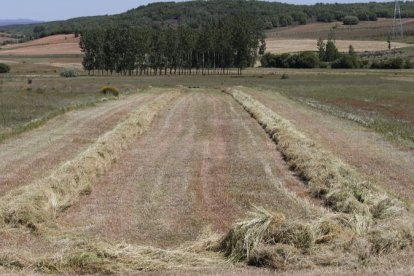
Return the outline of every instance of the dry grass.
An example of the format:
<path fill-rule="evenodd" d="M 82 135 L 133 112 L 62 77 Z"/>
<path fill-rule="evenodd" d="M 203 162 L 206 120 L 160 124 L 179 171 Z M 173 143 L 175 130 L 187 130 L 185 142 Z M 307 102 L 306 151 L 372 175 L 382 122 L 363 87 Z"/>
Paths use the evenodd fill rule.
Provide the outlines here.
<path fill-rule="evenodd" d="M 222 255 L 210 250 L 209 246 L 213 241 L 216 245 L 218 238 L 215 236 L 207 238 L 201 237 L 196 241 L 190 244 L 177 248 L 163 249 L 150 246 L 140 246 L 123 243 L 114 244 L 102 241 L 92 240 L 85 237 L 81 237 L 75 233 L 67 232 L 61 229 L 55 229 L 49 228 L 41 233 L 56 245 L 57 250 L 51 254 L 36 255 L 30 252 L 20 250 L 12 249 L 6 251 L 0 252 L 0 267 L 6 268 L 10 270 L 23 272 L 26 271 L 31 274 L 35 272 L 52 274 L 119 274 L 130 273 L 140 271 L 153 271 L 173 269 L 192 269 L 201 270 L 207 268 L 220 268 L 232 266 Z"/>
<path fill-rule="evenodd" d="M 336 213 L 325 217 L 321 220 L 299 221 L 285 221 L 284 216 L 280 214 L 274 215 L 262 209 L 252 215 L 251 219 L 235 225 L 223 241 L 222 246 L 228 256 L 235 260 L 245 259 L 249 260 L 251 251 L 256 252 L 254 258 L 249 262 L 260 265 L 261 258 L 266 259 L 265 263 L 271 262 L 272 257 L 277 264 L 280 259 L 279 252 L 285 252 L 286 248 L 273 251 L 277 256 L 269 257 L 269 244 L 281 244 L 292 246 L 302 254 L 300 259 L 306 263 L 310 262 L 314 264 L 337 264 L 338 254 L 348 254 L 352 260 L 362 260 L 369 256 L 387 253 L 405 248 L 413 244 L 413 221 L 411 215 L 402 202 L 381 191 L 373 181 L 362 175 L 336 157 L 331 153 L 323 149 L 299 131 L 289 122 L 246 94 L 236 89 L 232 89 L 228 92 L 258 121 L 277 144 L 278 148 L 285 157 L 291 169 L 297 173 L 307 184 L 310 195 L 323 201 L 326 207 Z M 317 248 L 318 259 L 311 253 L 313 248 Z M 264 244 L 263 251 L 256 248 Z M 262 256 L 259 261 L 257 256 Z M 276 264 L 270 266 L 280 266 Z"/>
<path fill-rule="evenodd" d="M 166 250 L 148 246 L 136 246 L 125 244 L 112 245 L 100 242 L 96 243 L 81 243 L 76 245 L 62 255 L 50 259 L 38 260 L 31 266 L 35 266 L 37 271 L 44 272 L 74 273 L 81 274 L 111 274 L 124 272 L 141 271 L 150 271 L 166 269 L 201 269 L 210 267 L 222 267 L 226 265 L 226 261 L 223 257 L 216 253 L 204 251 L 203 253 L 195 253 L 190 251 L 179 249 Z M 30 266 L 30 264 L 25 265 Z"/>
<path fill-rule="evenodd" d="M 160 110 L 165 107 L 168 103 L 178 96 L 179 92 L 173 92 L 160 95 L 155 100 L 140 108 L 112 130 L 101 137 L 85 151 L 72 160 L 64 164 L 49 176 L 36 182 L 13 191 L 4 197 L 0 206 L 2 222 L 12 226 L 24 225 L 35 231 L 38 223 L 51 221 L 60 212 L 72 205 L 80 195 L 90 192 L 91 186 L 97 177 L 107 171 L 111 164 L 117 161 L 127 146 L 133 141 L 136 136 L 141 134 L 148 129 L 152 121 Z"/>
<path fill-rule="evenodd" d="M 317 46 L 316 39 L 290 39 L 268 38 L 266 41 L 267 51 L 273 53 L 287 53 L 309 51 L 317 51 Z M 385 41 L 377 41 L 349 40 L 336 40 L 335 42 L 337 47 L 340 52 L 347 52 L 349 49 L 349 45 L 352 45 L 357 52 L 372 51 L 384 51 L 388 50 L 388 43 Z M 402 48 L 411 46 L 411 44 L 394 42 L 392 45 L 393 48 Z"/>

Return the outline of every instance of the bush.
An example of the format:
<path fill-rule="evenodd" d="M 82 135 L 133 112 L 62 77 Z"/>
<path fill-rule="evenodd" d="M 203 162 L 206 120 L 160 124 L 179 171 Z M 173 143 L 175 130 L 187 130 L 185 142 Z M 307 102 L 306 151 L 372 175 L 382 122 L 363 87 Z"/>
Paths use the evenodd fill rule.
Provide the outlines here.
<path fill-rule="evenodd" d="M 371 64 L 371 68 L 374 69 L 409 69 L 413 67 L 412 63 L 408 60 L 405 60 L 405 62 L 402 58 L 398 57 L 396 58 L 392 58 L 384 60 L 379 61 L 375 61 Z"/>
<path fill-rule="evenodd" d="M 63 69 L 65 70 L 61 71 L 60 76 L 67 78 L 71 78 L 76 77 L 76 71 L 72 69 Z"/>
<path fill-rule="evenodd" d="M 285 53 L 280 55 L 275 54 L 267 53 L 262 57 L 261 62 L 262 67 L 288 68 L 314 68 L 318 67 L 320 62 L 319 58 L 315 53 L 311 52 L 301 52 L 303 53 L 290 55 Z"/>
<path fill-rule="evenodd" d="M 319 68 L 328 68 L 328 63 L 324 62 L 320 62 L 319 64 Z"/>
<path fill-rule="evenodd" d="M 289 75 L 285 73 L 283 73 L 281 77 L 281 79 L 289 79 Z"/>
<path fill-rule="evenodd" d="M 355 25 L 359 24 L 359 20 L 358 17 L 354 16 L 345 16 L 343 19 L 343 24 L 346 25 Z"/>
<path fill-rule="evenodd" d="M 315 68 L 319 66 L 319 62 L 320 62 L 319 58 L 315 53 L 311 52 L 303 52 L 298 55 L 297 56 L 296 65 L 295 63 L 295 68 Z"/>
<path fill-rule="evenodd" d="M 7 64 L 1 63 L 0 64 L 0 73 L 6 73 L 10 72 L 10 68 Z"/>
<path fill-rule="evenodd" d="M 346 69 L 353 69 L 360 68 L 360 63 L 356 55 L 344 54 L 338 59 L 331 64 L 331 68 L 335 68 L 337 69 L 341 68 Z"/>
<path fill-rule="evenodd" d="M 106 85 L 107 86 L 103 86 L 100 91 L 101 93 L 106 95 L 107 94 L 112 94 L 114 96 L 118 97 L 120 93 L 118 89 L 117 88 L 112 86 Z"/>

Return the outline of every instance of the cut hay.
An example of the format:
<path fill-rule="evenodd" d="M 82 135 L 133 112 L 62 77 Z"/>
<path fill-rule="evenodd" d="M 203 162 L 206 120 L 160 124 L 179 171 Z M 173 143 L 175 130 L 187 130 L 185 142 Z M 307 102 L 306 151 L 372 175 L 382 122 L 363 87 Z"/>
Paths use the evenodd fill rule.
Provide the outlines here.
<path fill-rule="evenodd" d="M 202 270 L 206 268 L 220 268 L 232 266 L 221 254 L 207 250 L 207 248 L 199 252 L 194 252 L 185 248 L 169 249 L 165 249 L 149 246 L 140 246 L 124 243 L 116 244 L 73 237 L 65 237 L 64 244 L 65 246 L 53 254 L 46 254 L 39 256 L 23 251 L 12 250 L 11 252 L 4 252 L 0 254 L 0 267 L 15 271 L 33 271 L 44 273 L 77 275 L 82 274 L 118 274 L 127 274 L 142 271 L 152 271 L 174 269 L 183 269 Z M 57 247 L 63 244 L 58 245 L 61 240 L 57 239 Z M 52 235 L 48 237 L 52 239 L 57 237 Z"/>
<path fill-rule="evenodd" d="M 298 249 L 309 251 L 315 245 L 329 243 L 336 253 L 350 247 L 358 248 L 354 243 L 367 244 L 371 254 L 380 254 L 407 247 L 413 244 L 413 220 L 411 214 L 401 201 L 392 197 L 378 187 L 372 180 L 361 174 L 331 153 L 323 149 L 304 134 L 299 131 L 288 121 L 238 89 L 231 89 L 226 91 L 257 120 L 276 143 L 279 151 L 283 154 L 290 168 L 307 183 L 309 194 L 316 198 L 323 200 L 325 206 L 336 214 L 326 219 L 322 219 L 323 223 L 314 220 L 304 224 L 300 222 L 292 222 L 279 224 L 275 227 L 270 216 L 263 218 L 264 211 L 258 212 L 263 215 L 256 215 L 256 220 L 235 225 L 230 231 L 222 245 L 227 256 L 233 259 L 249 259 L 249 253 L 262 243 L 264 236 L 271 234 L 272 239 L 267 241 L 263 255 L 269 257 L 269 244 L 282 244 L 293 246 Z M 249 233 L 257 234 L 253 239 Z M 273 226 L 273 230 L 269 230 L 269 226 Z"/>
<path fill-rule="evenodd" d="M 175 91 L 162 94 L 152 101 L 141 107 L 130 115 L 126 120 L 120 123 L 112 130 L 103 135 L 93 144 L 74 159 L 64 164 L 53 172 L 52 174 L 38 181 L 12 191 L 1 200 L 0 208 L 1 223 L 5 223 L 12 226 L 24 225 L 35 231 L 37 224 L 53 220 L 58 213 L 64 210 L 76 202 L 79 196 L 90 192 L 93 184 L 97 178 L 108 170 L 112 164 L 118 160 L 123 152 L 134 140 L 136 136 L 141 134 L 146 131 L 157 114 L 169 103 L 180 94 Z"/>
<path fill-rule="evenodd" d="M 89 244 L 78 245 L 73 249 L 61 256 L 46 260 L 38 261 L 36 267 L 43 272 L 49 272 L 52 267 L 56 272 L 65 273 L 94 274 L 94 273 L 103 274 L 111 274 L 132 271 L 148 271 L 172 269 L 201 269 L 229 265 L 221 255 L 212 252 L 196 253 L 179 250 L 171 250 L 161 249 L 149 246 L 134 246 L 126 244 L 119 244 L 114 246 L 102 243 Z"/>

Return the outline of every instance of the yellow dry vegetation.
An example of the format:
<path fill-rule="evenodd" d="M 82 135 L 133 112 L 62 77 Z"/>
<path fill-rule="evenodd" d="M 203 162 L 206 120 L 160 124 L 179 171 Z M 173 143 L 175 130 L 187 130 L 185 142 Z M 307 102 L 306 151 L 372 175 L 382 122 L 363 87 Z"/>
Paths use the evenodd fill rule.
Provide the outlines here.
<path fill-rule="evenodd" d="M 0 212 L 1 222 L 9 225 L 16 226 L 23 225 L 35 230 L 38 224 L 44 222 L 52 221 L 56 215 L 76 202 L 79 196 L 90 192 L 92 184 L 97 177 L 107 171 L 113 163 L 117 161 L 123 152 L 137 136 L 146 131 L 150 126 L 157 113 L 180 94 L 177 90 L 162 94 L 152 101 L 141 107 L 130 115 L 126 120 L 120 123 L 112 130 L 102 136 L 86 150 L 80 154 L 74 159 L 64 164 L 56 170 L 49 176 L 33 183 L 12 191 L 4 197 L 0 205 Z"/>
<path fill-rule="evenodd" d="M 281 269 L 291 266 L 296 268 L 317 265 L 356 265 L 370 257 L 401 250 L 413 244 L 413 216 L 403 203 L 380 189 L 376 183 L 361 174 L 297 130 L 294 125 L 237 88 L 226 91 L 257 120 L 276 143 L 280 152 L 285 156 L 288 164 L 307 184 L 310 195 L 321 200 L 330 212 L 318 218 L 294 221 L 287 218 L 288 214 L 273 212 L 257 207 L 248 220 L 235 224 L 221 243 L 221 247 L 232 260 L 246 260 L 251 264 Z"/>

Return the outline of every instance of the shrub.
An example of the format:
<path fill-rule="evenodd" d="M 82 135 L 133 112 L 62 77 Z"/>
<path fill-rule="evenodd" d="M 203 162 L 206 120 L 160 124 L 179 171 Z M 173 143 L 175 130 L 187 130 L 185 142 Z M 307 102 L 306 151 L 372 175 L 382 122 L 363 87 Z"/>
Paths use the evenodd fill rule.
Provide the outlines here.
<path fill-rule="evenodd" d="M 10 72 L 10 68 L 7 64 L 1 63 L 0 64 L 0 73 L 6 73 Z"/>
<path fill-rule="evenodd" d="M 331 68 L 336 68 L 351 69 L 360 68 L 360 63 L 356 55 L 344 54 L 338 59 L 331 64 Z"/>
<path fill-rule="evenodd" d="M 67 78 L 71 78 L 76 77 L 76 73 L 75 70 L 71 69 L 63 69 L 65 70 L 61 71 L 60 76 Z"/>
<path fill-rule="evenodd" d="M 281 77 L 281 79 L 289 79 L 289 75 L 285 73 L 283 73 Z"/>
<path fill-rule="evenodd" d="M 298 55 L 297 54 L 297 58 L 296 63 L 294 67 L 299 68 L 315 68 L 319 66 L 319 58 L 315 53 L 311 52 L 303 52 Z"/>
<path fill-rule="evenodd" d="M 408 69 L 412 68 L 412 65 L 410 61 L 409 60 L 405 60 L 405 62 L 402 58 L 398 57 L 396 58 L 392 58 L 384 60 L 378 61 L 373 61 L 371 65 L 371 68 L 374 69 Z"/>
<path fill-rule="evenodd" d="M 288 68 L 315 68 L 319 66 L 319 57 L 315 53 L 311 52 L 302 52 L 304 53 L 290 55 L 286 53 L 279 55 L 275 54 L 267 53 L 262 57 L 261 62 L 262 67 Z"/>
<path fill-rule="evenodd" d="M 117 88 L 112 86 L 106 85 L 107 86 L 103 86 L 100 91 L 101 93 L 106 95 L 107 94 L 113 94 L 111 95 L 118 97 L 120 93 L 118 89 Z"/>
<path fill-rule="evenodd" d="M 346 25 L 355 25 L 359 24 L 359 20 L 358 17 L 354 16 L 345 16 L 343 19 L 343 24 Z"/>
<path fill-rule="evenodd" d="M 320 62 L 319 64 L 319 68 L 328 68 L 328 63 L 324 62 Z"/>

